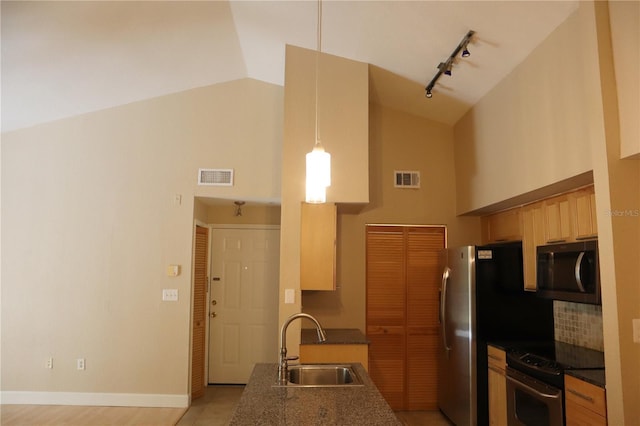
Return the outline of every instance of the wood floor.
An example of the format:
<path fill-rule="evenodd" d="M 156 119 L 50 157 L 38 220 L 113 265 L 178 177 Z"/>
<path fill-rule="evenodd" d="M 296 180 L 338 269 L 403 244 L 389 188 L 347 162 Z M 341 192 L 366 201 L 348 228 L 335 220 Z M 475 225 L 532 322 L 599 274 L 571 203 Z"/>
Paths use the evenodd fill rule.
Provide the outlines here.
<path fill-rule="evenodd" d="M 162 408 L 128 407 L 59 406 L 31 405 L 0 405 L 0 425 L 5 426 L 119 426 L 175 426 L 185 412 L 186 408 Z"/>
<path fill-rule="evenodd" d="M 205 389 L 204 396 L 193 401 L 192 405 L 189 409 L 175 408 L 104 407 L 66 406 L 6 405 L 0 406 L 0 425 L 5 426 L 167 426 L 219 426 L 228 425 L 235 406 L 243 391 L 243 386 L 210 386 Z M 410 412 L 395 412 L 398 419 L 406 426 L 453 426 L 439 411 L 412 411 Z"/>

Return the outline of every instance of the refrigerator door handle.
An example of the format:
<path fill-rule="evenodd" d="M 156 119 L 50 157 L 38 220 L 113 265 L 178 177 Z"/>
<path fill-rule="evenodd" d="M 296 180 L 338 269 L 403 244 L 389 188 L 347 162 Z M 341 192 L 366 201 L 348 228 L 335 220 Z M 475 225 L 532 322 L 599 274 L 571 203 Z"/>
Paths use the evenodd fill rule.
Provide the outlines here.
<path fill-rule="evenodd" d="M 446 323 L 445 319 L 446 315 L 445 308 L 446 310 L 446 302 L 447 284 L 451 270 L 451 269 L 446 266 L 442 274 L 442 281 L 440 291 L 440 300 L 439 319 L 441 327 L 442 340 L 444 349 L 447 353 L 452 349 L 447 345 L 446 328 Z"/>

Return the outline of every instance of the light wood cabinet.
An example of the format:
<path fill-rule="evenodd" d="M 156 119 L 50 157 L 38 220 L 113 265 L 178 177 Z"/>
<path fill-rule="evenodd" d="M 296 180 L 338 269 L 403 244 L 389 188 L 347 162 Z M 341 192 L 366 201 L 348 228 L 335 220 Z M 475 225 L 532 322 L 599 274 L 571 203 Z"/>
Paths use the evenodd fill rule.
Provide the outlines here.
<path fill-rule="evenodd" d="M 361 363 L 364 367 L 368 371 L 368 344 L 300 344 L 300 363 Z"/>
<path fill-rule="evenodd" d="M 316 204 L 302 203 L 301 210 L 300 255 L 300 284 L 301 290 L 336 290 L 336 244 L 337 222 L 337 209 L 334 203 Z"/>
<path fill-rule="evenodd" d="M 565 392 L 566 426 L 607 426 L 607 421 L 605 391 L 604 389 L 569 375 L 565 375 Z"/>
<path fill-rule="evenodd" d="M 520 208 L 512 209 L 486 216 L 481 219 L 483 242 L 488 243 L 514 241 L 522 240 L 522 232 L 521 213 Z"/>
<path fill-rule="evenodd" d="M 597 232 L 595 196 L 594 187 L 591 185 L 580 189 L 519 207 L 490 215 L 481 218 L 482 234 L 483 243 L 492 243 L 505 241 L 522 240 L 523 248 L 524 290 L 533 291 L 537 290 L 536 277 L 536 252 L 537 246 L 541 245 L 596 238 Z"/>
<path fill-rule="evenodd" d="M 488 358 L 488 387 L 489 409 L 489 425 L 502 426 L 507 424 L 507 397 L 505 372 L 506 364 L 506 355 L 505 351 L 489 344 L 487 348 Z"/>
<path fill-rule="evenodd" d="M 566 242 L 573 239 L 572 232 L 572 217 L 570 207 L 570 198 L 568 194 L 561 195 L 544 200 L 545 229 L 546 231 L 546 243 L 553 243 Z"/>
<path fill-rule="evenodd" d="M 528 291 L 534 291 L 537 289 L 536 262 L 536 249 L 538 245 L 542 245 L 546 243 L 545 228 L 544 207 L 542 202 L 538 202 L 522 207 L 522 220 L 523 228 L 522 237 L 523 249 L 524 289 Z"/>
<path fill-rule="evenodd" d="M 573 211 L 573 215 L 574 235 L 577 240 L 594 238 L 597 237 L 597 227 L 595 197 L 594 187 L 590 186 L 577 191 L 572 194 L 574 206 Z"/>

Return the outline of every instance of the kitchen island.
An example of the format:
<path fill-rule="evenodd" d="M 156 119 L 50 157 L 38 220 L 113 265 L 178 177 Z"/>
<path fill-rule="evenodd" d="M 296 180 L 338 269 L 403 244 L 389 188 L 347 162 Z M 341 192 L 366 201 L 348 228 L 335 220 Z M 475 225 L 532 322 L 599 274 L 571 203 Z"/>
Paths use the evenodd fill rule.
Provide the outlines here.
<path fill-rule="evenodd" d="M 277 364 L 256 364 L 256 365 L 232 416 L 230 425 L 338 425 L 378 425 L 402 425 L 377 389 L 361 364 L 350 364 L 362 381 L 362 386 L 334 387 L 298 387 L 274 386 L 277 381 Z"/>

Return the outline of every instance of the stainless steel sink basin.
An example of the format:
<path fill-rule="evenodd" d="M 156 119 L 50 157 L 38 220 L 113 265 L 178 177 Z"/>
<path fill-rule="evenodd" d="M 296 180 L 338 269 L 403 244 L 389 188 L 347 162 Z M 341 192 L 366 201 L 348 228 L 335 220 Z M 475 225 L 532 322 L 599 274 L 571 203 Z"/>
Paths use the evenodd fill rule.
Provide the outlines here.
<path fill-rule="evenodd" d="M 285 386 L 290 387 L 332 387 L 355 386 L 362 386 L 362 382 L 360 378 L 350 365 L 318 364 L 303 364 L 289 367 L 288 371 L 289 375 L 288 382 Z"/>

